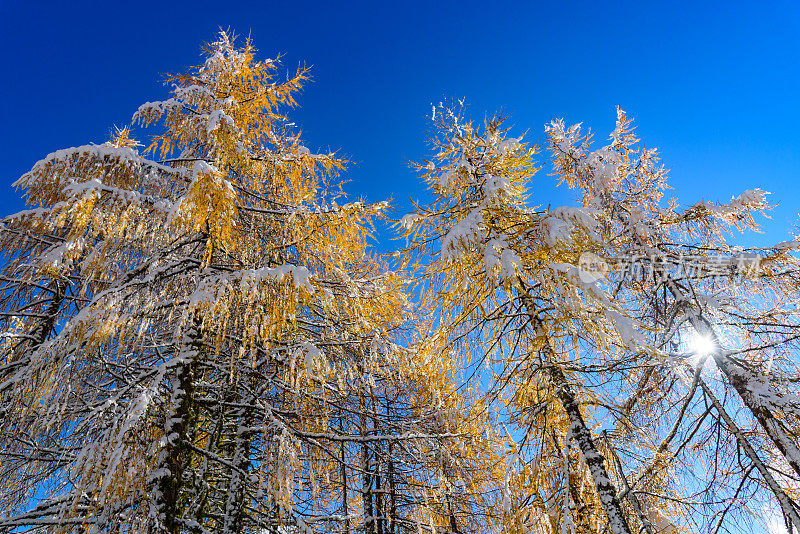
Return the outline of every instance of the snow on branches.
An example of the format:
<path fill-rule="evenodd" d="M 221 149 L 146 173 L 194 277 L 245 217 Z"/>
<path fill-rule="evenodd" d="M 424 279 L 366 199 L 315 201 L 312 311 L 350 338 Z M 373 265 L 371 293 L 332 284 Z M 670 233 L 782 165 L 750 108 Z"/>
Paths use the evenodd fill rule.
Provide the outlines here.
<path fill-rule="evenodd" d="M 329 532 L 359 521 L 409 525 L 415 516 L 432 517 L 441 512 L 415 504 L 429 487 L 415 483 L 434 469 L 423 450 L 445 447 L 439 436 L 459 429 L 437 429 L 435 417 L 424 410 L 422 379 L 412 382 L 416 352 L 400 358 L 394 336 L 410 321 L 404 277 L 370 254 L 367 240 L 375 218 L 383 217 L 388 204 L 336 203 L 342 196 L 336 179 L 346 163 L 329 154 L 315 154 L 304 145 L 285 117 L 307 75 L 302 69 L 282 82 L 276 81 L 277 60 L 257 61 L 250 41 L 239 48 L 225 32 L 206 48 L 205 63 L 173 78 L 171 98 L 143 105 L 133 116 L 137 124 L 160 128 L 142 153 L 127 129 L 118 131 L 108 143 L 55 151 L 17 181 L 30 208 L 3 220 L 0 238 L 7 259 L 2 272 L 5 338 L 0 359 L 1 528 L 83 525 L 86 531 L 179 532 L 183 530 L 233 532 L 302 526 L 308 532 Z M 371 512 L 351 504 L 355 475 L 367 477 L 360 491 Z M 391 492 L 392 503 L 380 492 L 381 484 Z"/>

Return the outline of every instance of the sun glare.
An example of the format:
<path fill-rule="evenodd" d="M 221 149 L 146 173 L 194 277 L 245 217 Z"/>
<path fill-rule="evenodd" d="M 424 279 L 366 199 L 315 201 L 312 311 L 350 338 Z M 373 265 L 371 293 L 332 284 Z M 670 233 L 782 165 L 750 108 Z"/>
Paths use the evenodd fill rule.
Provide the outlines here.
<path fill-rule="evenodd" d="M 691 352 L 697 356 L 702 357 L 706 356 L 715 351 L 716 345 L 712 338 L 698 334 L 697 334 L 690 340 L 689 347 Z"/>

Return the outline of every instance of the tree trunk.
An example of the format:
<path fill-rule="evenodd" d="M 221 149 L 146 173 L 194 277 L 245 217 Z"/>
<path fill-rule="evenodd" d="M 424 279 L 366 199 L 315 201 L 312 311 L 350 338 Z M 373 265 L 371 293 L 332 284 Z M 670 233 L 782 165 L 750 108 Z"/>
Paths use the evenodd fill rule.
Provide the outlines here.
<path fill-rule="evenodd" d="M 176 373 L 172 394 L 165 424 L 165 442 L 162 462 L 154 477 L 153 505 L 155 514 L 155 522 L 151 523 L 150 531 L 156 533 L 180 534 L 182 525 L 182 510 L 181 501 L 185 470 L 190 462 L 190 450 L 186 445 L 188 432 L 195 422 L 196 416 L 193 399 L 194 368 L 202 347 L 201 318 L 195 314 L 184 335 L 183 345 L 175 361 Z"/>
<path fill-rule="evenodd" d="M 555 363 L 551 363 L 549 369 L 550 377 L 557 390 L 557 394 L 570 421 L 569 434 L 582 453 L 587 466 L 592 476 L 598 496 L 608 518 L 611 531 L 615 534 L 631 534 L 631 530 L 623 513 L 616 490 L 604 465 L 604 457 L 597 449 L 592 439 L 590 430 L 583 419 L 579 404 L 572 391 L 561 369 Z"/>
<path fill-rule="evenodd" d="M 587 466 L 592 476 L 597 494 L 608 519 L 611 532 L 615 534 L 631 534 L 631 530 L 623 513 L 616 489 L 605 467 L 603 455 L 598 451 L 592 439 L 590 430 L 587 426 L 580 410 L 580 406 L 563 372 L 557 363 L 556 355 L 551 346 L 541 319 L 536 313 L 536 309 L 523 284 L 521 297 L 536 334 L 545 340 L 542 350 L 550 379 L 556 389 L 557 395 L 570 421 L 569 435 L 581 451 Z"/>
<path fill-rule="evenodd" d="M 348 503 L 347 473 L 345 450 L 346 444 L 343 440 L 341 446 L 341 472 L 342 494 L 342 512 L 344 517 L 345 533 L 350 534 L 349 508 Z"/>
<path fill-rule="evenodd" d="M 235 439 L 231 473 L 223 523 L 223 534 L 237 534 L 244 531 L 244 511 L 247 504 L 245 500 L 247 477 L 250 469 L 251 437 L 252 432 L 248 430 L 249 424 L 249 409 L 244 406 L 238 410 L 237 419 L 238 426 Z M 246 405 L 252 399 L 247 399 Z"/>
<path fill-rule="evenodd" d="M 371 455 L 367 441 L 363 441 L 361 445 L 362 449 L 362 496 L 364 519 L 364 528 L 366 534 L 375 534 L 375 525 L 372 501 Z M 367 431 L 368 419 L 366 411 L 366 403 L 364 397 L 364 391 L 359 392 L 360 424 L 360 432 L 362 436 L 367 436 Z"/>
<path fill-rule="evenodd" d="M 783 513 L 797 529 L 800 533 L 800 517 L 793 503 L 774 478 L 766 465 L 762 462 L 742 431 L 727 412 L 721 403 L 701 378 L 699 382 L 700 386 L 732 433 L 733 433 L 740 445 L 764 479 L 779 502 Z"/>
<path fill-rule="evenodd" d="M 389 458 L 387 468 L 387 475 L 390 495 L 389 522 L 389 530 L 390 534 L 395 534 L 396 530 L 396 516 L 397 512 L 396 501 L 395 470 L 392 452 L 393 454 L 391 441 L 388 445 L 388 452 Z"/>
<path fill-rule="evenodd" d="M 340 459 L 342 499 L 342 512 L 344 519 L 345 534 L 350 534 L 350 525 L 349 514 L 348 495 L 347 474 L 346 451 L 347 442 L 343 441 L 341 442 Z M 341 433 L 346 434 L 345 422 L 343 412 L 340 407 L 339 425 Z"/>

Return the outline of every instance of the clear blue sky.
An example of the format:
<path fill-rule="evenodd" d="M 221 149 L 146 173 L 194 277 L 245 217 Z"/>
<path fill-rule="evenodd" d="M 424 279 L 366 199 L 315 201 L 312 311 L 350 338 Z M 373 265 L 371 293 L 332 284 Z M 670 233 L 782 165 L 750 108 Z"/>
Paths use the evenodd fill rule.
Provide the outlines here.
<path fill-rule="evenodd" d="M 302 109 L 294 114 L 312 148 L 335 148 L 358 164 L 350 170 L 348 192 L 374 201 L 394 196 L 402 215 L 409 196 L 418 196 L 421 185 L 406 164 L 425 155 L 431 102 L 465 97 L 475 117 L 502 110 L 513 114 L 513 125 L 541 141 L 543 125 L 556 117 L 589 125 L 604 138 L 613 126 L 615 105 L 620 105 L 637 119 L 640 134 L 648 146 L 659 146 L 681 201 L 725 200 L 747 188 L 760 187 L 774 193 L 770 200 L 779 204 L 762 242 L 786 240 L 800 210 L 800 109 L 797 89 L 800 82 L 800 2 L 712 2 L 708 3 L 596 2 L 395 2 L 346 3 L 261 0 L 257 2 L 40 2 L 0 0 L 0 29 L 6 43 L 1 59 L 0 123 L 0 212 L 5 215 L 22 207 L 9 185 L 38 159 L 58 148 L 106 140 L 111 125 L 124 125 L 142 102 L 166 98 L 162 75 L 199 62 L 200 43 L 211 40 L 220 25 L 251 36 L 264 57 L 283 53 L 286 68 L 305 62 L 313 66 L 314 81 L 301 96 Z M 569 203 L 569 191 L 552 194 L 548 184 L 536 203 Z"/>
<path fill-rule="evenodd" d="M 265 58 L 284 53 L 284 65 L 291 70 L 301 61 L 313 66 L 314 81 L 299 99 L 303 108 L 294 113 L 312 149 L 332 147 L 357 163 L 350 171 L 349 193 L 374 201 L 394 197 L 402 215 L 409 196 L 419 196 L 421 184 L 406 164 L 425 155 L 431 102 L 465 97 L 475 117 L 499 111 L 509 112 L 518 131 L 530 130 L 532 141 L 542 140 L 543 125 L 556 117 L 589 125 L 603 138 L 613 126 L 616 104 L 637 118 L 639 133 L 648 146 L 659 146 L 681 201 L 726 200 L 745 189 L 760 187 L 773 193 L 771 200 L 780 204 L 759 244 L 787 239 L 800 211 L 800 38 L 800 2 L 507 2 L 473 1 L 449 2 L 306 2 L 300 0 L 241 2 L 58 1 L 0 0 L 0 31 L 6 43 L 0 61 L 0 216 L 22 208 L 10 184 L 40 158 L 59 148 L 105 140 L 112 125 L 125 125 L 142 102 L 167 98 L 162 75 L 199 63 L 200 43 L 213 39 L 219 26 L 250 35 Z M 569 191 L 550 192 L 551 177 L 544 176 L 537 203 L 559 205 L 571 201 Z"/>

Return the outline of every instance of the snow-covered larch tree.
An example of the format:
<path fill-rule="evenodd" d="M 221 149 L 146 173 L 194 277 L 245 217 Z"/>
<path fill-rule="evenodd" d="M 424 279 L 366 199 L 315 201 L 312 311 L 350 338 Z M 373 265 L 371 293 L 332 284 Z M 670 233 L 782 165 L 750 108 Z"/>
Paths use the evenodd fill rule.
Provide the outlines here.
<path fill-rule="evenodd" d="M 2 275 L 3 333 L 0 364 L 0 532 L 22 528 L 47 531 L 118 532 L 397 532 L 419 528 L 425 485 L 415 483 L 427 469 L 428 457 L 444 443 L 435 415 L 422 401 L 431 389 L 406 383 L 420 373 L 415 354 L 396 347 L 397 332 L 409 319 L 403 278 L 369 253 L 367 241 L 373 219 L 382 216 L 387 204 L 337 203 L 342 195 L 334 180 L 345 164 L 333 154 L 315 154 L 303 145 L 285 116 L 307 76 L 303 69 L 279 82 L 276 60 L 257 61 L 250 41 L 239 49 L 225 32 L 205 49 L 205 63 L 171 79 L 171 99 L 143 104 L 133 117 L 136 125 L 163 125 L 143 153 L 126 128 L 104 144 L 64 149 L 48 155 L 17 181 L 30 208 L 4 219 L 0 239 L 5 256 Z"/>
<path fill-rule="evenodd" d="M 593 349 L 592 361 L 609 361 L 616 347 L 625 343 L 629 326 L 612 296 L 596 284 L 582 282 L 579 276 L 576 252 L 597 239 L 595 212 L 582 206 L 539 209 L 528 206 L 527 190 L 536 171 L 535 148 L 508 134 L 501 117 L 488 120 L 481 129 L 449 109 L 439 107 L 435 157 L 418 165 L 435 199 L 399 221 L 409 242 L 406 256 L 428 284 L 426 294 L 429 307 L 441 316 L 440 325 L 429 338 L 460 352 L 480 384 L 490 384 L 486 402 L 498 402 L 506 423 L 513 428 L 508 435 L 512 461 L 507 479 L 497 487 L 500 529 L 517 532 L 633 532 L 631 525 L 639 526 L 644 520 L 621 501 L 613 480 L 614 470 L 604 454 L 608 442 L 593 430 L 591 412 L 602 408 L 602 400 L 581 371 L 588 362 L 585 347 Z M 657 489 L 669 493 L 667 482 Z"/>
<path fill-rule="evenodd" d="M 580 205 L 542 209 L 530 205 L 547 202 L 526 196 L 537 167 L 535 149 L 510 136 L 499 117 L 479 128 L 449 109 L 439 108 L 435 156 L 418 165 L 435 199 L 399 221 L 409 244 L 405 257 L 425 282 L 426 301 L 439 326 L 420 345 L 435 344 L 459 353 L 498 419 L 508 427 L 507 476 L 491 490 L 497 496 L 487 515 L 504 530 L 519 532 L 678 532 L 685 529 L 715 531 L 776 505 L 790 527 L 798 527 L 796 359 L 797 319 L 797 241 L 760 249 L 744 249 L 728 243 L 730 229 L 758 229 L 753 215 L 768 208 L 764 192 L 754 188 L 724 204 L 701 202 L 681 210 L 676 201 L 662 201 L 668 178 L 655 150 L 639 146 L 629 118 L 620 110 L 608 144 L 594 150 L 579 128 L 556 120 L 545 128 L 556 180 L 584 193 Z"/>
<path fill-rule="evenodd" d="M 695 478 L 692 500 L 706 502 L 703 506 L 683 504 L 697 523 L 705 516 L 711 529 L 719 529 L 728 516 L 762 512 L 754 503 L 769 497 L 775 498 L 789 528 L 800 530 L 797 499 L 800 487 L 799 404 L 796 397 L 798 320 L 797 305 L 798 244 L 796 239 L 765 248 L 747 249 L 735 245 L 731 231 L 759 231 L 754 216 L 770 208 L 764 191 L 752 188 L 724 203 L 700 202 L 681 209 L 676 200 L 662 202 L 668 185 L 666 171 L 658 162 L 657 150 L 642 147 L 633 133 L 632 120 L 619 109 L 616 126 L 605 146 L 592 150 L 589 137 L 557 120 L 547 127 L 549 149 L 560 179 L 583 193 L 583 207 L 597 213 L 599 239 L 586 248 L 584 260 L 595 258 L 604 270 L 586 274 L 611 290 L 615 299 L 631 318 L 631 335 L 624 360 L 629 373 L 626 398 L 619 404 L 619 427 L 636 474 L 630 490 L 635 493 L 639 482 L 651 477 L 676 476 Z M 653 453 L 636 462 L 640 440 L 648 441 Z M 661 504 L 652 495 L 643 497 L 655 507 Z M 698 460 L 710 467 L 697 470 Z"/>

